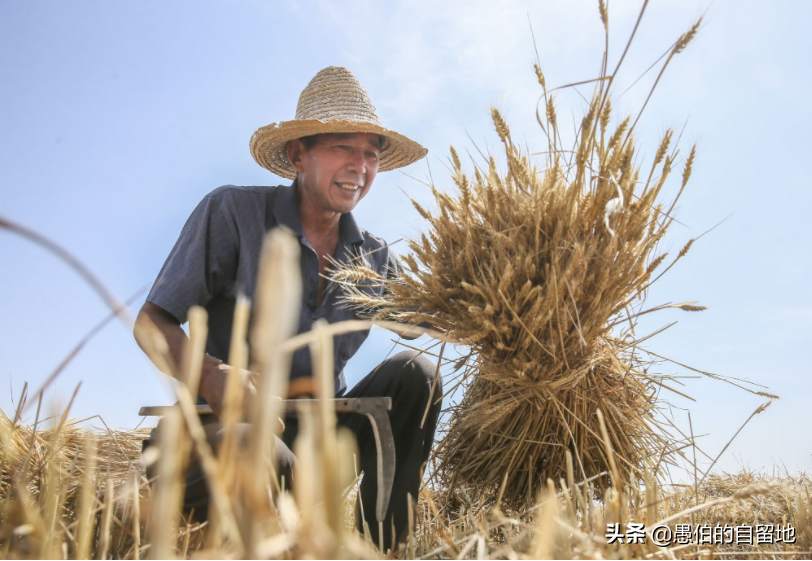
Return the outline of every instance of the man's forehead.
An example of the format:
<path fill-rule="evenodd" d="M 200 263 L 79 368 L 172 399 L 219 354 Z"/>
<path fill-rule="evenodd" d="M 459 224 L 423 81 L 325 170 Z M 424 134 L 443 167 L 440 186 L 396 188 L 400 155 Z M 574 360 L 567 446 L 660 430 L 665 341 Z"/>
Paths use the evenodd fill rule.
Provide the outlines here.
<path fill-rule="evenodd" d="M 381 144 L 381 139 L 380 135 L 371 133 L 359 133 L 326 133 L 318 135 L 319 139 L 330 142 L 345 140 L 364 141 L 368 144 L 377 148 L 380 148 Z"/>

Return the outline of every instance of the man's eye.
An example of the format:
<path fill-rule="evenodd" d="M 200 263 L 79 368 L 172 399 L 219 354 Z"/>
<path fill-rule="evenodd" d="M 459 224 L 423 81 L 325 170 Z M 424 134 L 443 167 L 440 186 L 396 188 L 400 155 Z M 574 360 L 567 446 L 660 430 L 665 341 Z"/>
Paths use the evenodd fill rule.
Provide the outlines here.
<path fill-rule="evenodd" d="M 379 154 L 374 152 L 368 151 L 366 153 L 365 151 L 365 156 L 367 159 L 374 160 L 378 160 L 379 156 Z"/>

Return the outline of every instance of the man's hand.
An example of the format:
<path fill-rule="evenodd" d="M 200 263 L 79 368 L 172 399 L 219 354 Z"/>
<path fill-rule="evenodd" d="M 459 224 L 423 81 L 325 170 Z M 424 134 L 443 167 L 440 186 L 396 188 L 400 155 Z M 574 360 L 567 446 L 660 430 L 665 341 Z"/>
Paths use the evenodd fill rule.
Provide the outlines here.
<path fill-rule="evenodd" d="M 198 393 L 210 406 L 217 416 L 221 418 L 225 403 L 228 381 L 232 367 L 213 357 L 205 355 Z M 244 393 L 240 402 L 244 405 L 256 392 L 255 382 L 257 374 L 242 369 L 239 373 L 241 387 Z"/>
<path fill-rule="evenodd" d="M 213 357 L 206 355 L 202 372 L 199 393 L 208 403 L 216 415 L 222 419 L 223 410 L 225 406 L 226 390 L 229 376 L 234 369 L 229 365 Z M 243 411 L 246 405 L 257 394 L 256 385 L 258 377 L 257 373 L 243 369 L 239 370 L 240 386 L 243 391 L 241 402 Z M 285 426 L 282 420 L 278 419 L 280 433 L 284 431 Z"/>
<path fill-rule="evenodd" d="M 139 335 L 149 331 L 139 328 L 139 324 L 150 322 L 161 331 L 166 341 L 171 357 L 176 365 L 181 364 L 183 347 L 189 340 L 181 328 L 178 320 L 171 314 L 162 308 L 151 302 L 145 302 L 140 311 L 136 320 L 136 328 L 134 332 L 137 341 L 142 348 L 149 346 L 148 342 L 141 339 Z M 205 354 L 202 368 L 198 394 L 205 399 L 217 416 L 221 416 L 224 405 L 228 377 L 231 367 L 214 357 Z M 243 410 L 250 397 L 256 394 L 257 374 L 246 370 L 240 370 L 241 380 L 244 391 L 243 400 Z M 174 375 L 173 372 L 162 369 L 160 364 L 155 365 L 169 375 Z M 284 425 L 280 419 L 280 425 L 284 431 Z"/>

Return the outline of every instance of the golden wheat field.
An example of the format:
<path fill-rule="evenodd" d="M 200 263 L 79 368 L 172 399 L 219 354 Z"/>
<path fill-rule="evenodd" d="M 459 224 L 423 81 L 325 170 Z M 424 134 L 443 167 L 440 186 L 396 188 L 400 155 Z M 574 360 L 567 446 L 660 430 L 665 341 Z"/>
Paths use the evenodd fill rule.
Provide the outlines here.
<path fill-rule="evenodd" d="M 59 371 L 35 392 L 25 387 L 14 411 L 0 411 L 0 556 L 7 559 L 383 558 L 414 559 L 691 559 L 812 558 L 812 478 L 804 474 L 724 473 L 698 467 L 696 438 L 668 424 L 661 413 L 675 388 L 667 376 L 650 375 L 649 364 L 665 358 L 648 349 L 651 336 L 636 332 L 638 317 L 668 308 L 694 313 L 704 309 L 692 302 L 646 307 L 647 289 L 691 251 L 693 238 L 674 257 L 658 251 L 675 219 L 675 205 L 691 179 L 697 147 L 681 152 L 673 130 L 666 130 L 647 165 L 635 141 L 635 130 L 648 97 L 637 115 L 617 115 L 612 104 L 617 67 L 609 68 L 605 56 L 599 77 L 577 85 L 591 87 L 572 145 L 564 143 L 554 91 L 538 63 L 534 66 L 540 94 L 535 120 L 548 142 L 534 151 L 513 139 L 509 125 L 496 108 L 491 113 L 500 151 L 465 161 L 452 146 L 448 160 L 450 189 L 432 183 L 433 208 L 413 203 L 426 222 L 425 232 L 409 241 L 401 276 L 383 279 L 361 263 L 332 269 L 331 282 L 343 289 L 345 305 L 357 307 L 368 319 L 315 327 L 310 333 L 294 334 L 301 293 L 297 239 L 281 229 L 270 232 L 263 245 L 250 340 L 247 335 L 251 304 L 242 300 L 236 308 L 230 361 L 233 368 L 222 417 L 226 437 L 218 451 L 209 447 L 195 404 L 209 320 L 202 307 L 189 310 L 190 338 L 181 364 L 174 364 L 162 333 L 150 323 L 139 325 L 139 339 L 154 364 L 177 379 L 177 406 L 164 416 L 165 437 L 145 455 L 140 449 L 150 430 L 91 429 L 71 416 L 71 402 L 58 412 L 44 411 L 42 395 Z M 461 401 L 448 408 L 420 494 L 410 499 L 409 530 L 404 543 L 375 543 L 355 529 L 355 502 L 361 473 L 355 472 L 356 445 L 350 433 L 337 429 L 333 405 L 333 335 L 374 325 L 400 332 L 417 330 L 436 339 L 422 351 L 444 371 L 447 387 L 463 392 Z M 270 456 L 274 436 L 293 351 L 306 345 L 313 354 L 316 406 L 302 410 L 295 491 L 280 486 Z M 105 300 L 114 316 L 133 327 L 125 307 L 84 267 L 56 243 L 2 217 L 0 226 L 43 246 L 75 268 Z M 182 473 L 193 454 L 201 462 L 212 498 L 207 522 L 182 511 Z M 247 367 L 249 342 L 258 391 L 243 404 L 236 373 Z M 659 77 L 700 31 L 701 19 L 676 40 L 660 66 Z M 736 383 L 737 388 L 766 398 L 746 424 L 778 397 L 752 385 Z M 239 447 L 236 426 L 246 412 L 252 426 L 250 444 Z M 690 481 L 671 482 L 669 467 L 689 466 Z M 596 12 L 608 37 L 609 27 L 606 3 L 600 1 Z M 673 200 L 661 198 L 668 180 L 680 185 Z M 734 380 L 698 370 L 723 385 Z M 461 350 L 455 358 L 444 355 L 447 345 Z M 157 478 L 147 479 L 146 465 L 154 466 Z"/>
<path fill-rule="evenodd" d="M 384 558 L 533 558 L 617 559 L 640 558 L 708 559 L 713 558 L 808 558 L 812 542 L 812 481 L 807 475 L 770 477 L 752 473 L 713 474 L 695 485 L 660 487 L 655 478 L 600 493 L 591 481 L 578 481 L 570 468 L 567 480 L 549 481 L 532 506 L 518 510 L 486 503 L 473 487 L 459 486 L 452 491 L 427 485 L 414 503 L 413 524 L 407 543 L 387 555 L 354 531 L 352 516 L 356 481 L 335 481 L 332 465 L 300 475 L 326 495 L 308 497 L 313 502 L 268 490 L 263 509 L 230 486 L 218 523 L 195 523 L 175 505 L 164 501 L 174 490 L 148 483 L 139 451 L 150 430 L 89 432 L 64 419 L 56 429 L 44 430 L 13 424 L 2 414 L 3 471 L 0 540 L 3 558 L 114 559 L 165 558 Z M 794 528 L 794 543 L 755 543 L 721 543 L 678 538 L 679 527 L 703 528 L 731 528 L 757 528 L 768 525 Z M 622 528 L 641 522 L 648 528 L 668 527 L 674 542 L 669 548 L 647 543 L 607 544 L 606 527 L 616 522 Z M 222 522 L 232 515 L 239 521 L 235 534 L 229 535 Z M 330 454 L 310 439 L 311 455 Z M 258 523 L 263 527 L 260 540 L 252 526 Z M 335 507 L 333 525 L 325 508 Z M 349 460 L 338 455 L 334 461 Z"/>

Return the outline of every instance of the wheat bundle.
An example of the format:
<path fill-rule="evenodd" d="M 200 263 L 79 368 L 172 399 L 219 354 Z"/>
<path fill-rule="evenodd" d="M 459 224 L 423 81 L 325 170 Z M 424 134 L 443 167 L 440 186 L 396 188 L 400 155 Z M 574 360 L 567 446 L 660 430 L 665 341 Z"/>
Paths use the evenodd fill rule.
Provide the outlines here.
<path fill-rule="evenodd" d="M 678 156 L 670 130 L 664 134 L 649 169 L 641 171 L 630 118 L 614 121 L 606 75 L 597 84 L 570 151 L 563 149 L 553 101 L 546 89 L 542 98 L 545 117 L 536 115 L 549 140 L 543 165 L 536 164 L 530 154 L 515 143 L 499 111 L 491 110 L 507 166 L 501 174 L 493 154 L 482 167 L 474 161 L 473 178 L 466 174 L 453 146 L 449 163 L 456 193 L 450 194 L 430 185 L 437 211 L 431 212 L 412 202 L 428 224 L 428 231 L 410 242 L 400 280 L 381 279 L 363 267 L 336 269 L 332 278 L 345 286 L 346 301 L 375 315 L 413 323 L 431 322 L 452 342 L 470 346 L 472 354 L 464 379 L 465 396 L 453 410 L 449 426 L 436 454 L 449 483 L 470 483 L 495 492 L 505 478 L 504 499 L 514 503 L 530 498 L 540 483 L 566 475 L 566 451 L 575 455 L 574 467 L 584 478 L 606 472 L 623 481 L 639 477 L 648 459 L 675 448 L 658 424 L 656 395 L 664 380 L 648 375 L 633 332 L 646 289 L 667 256 L 654 253 L 672 223 L 675 199 L 666 207 L 659 196 Z M 678 199 L 691 175 L 695 146 L 684 161 Z M 696 33 L 698 23 L 677 42 L 671 54 L 680 52 Z M 546 81 L 537 64 L 535 72 L 543 89 Z M 687 254 L 693 239 L 678 253 L 677 260 Z M 692 311 L 702 308 L 685 304 L 672 306 Z M 602 410 L 606 425 L 601 427 L 597 410 Z M 613 463 L 611 448 L 620 460 Z"/>
<path fill-rule="evenodd" d="M 5 499 L 16 482 L 24 481 L 27 492 L 38 500 L 45 500 L 40 496 L 47 491 L 49 469 L 53 469 L 64 486 L 61 491 L 69 511 L 74 507 L 72 499 L 75 495 L 78 481 L 84 472 L 87 455 L 85 439 L 88 433 L 82 429 L 77 419 L 66 419 L 56 428 L 40 430 L 35 426 L 18 423 L 14 425 L 4 412 L 0 411 L 0 460 L 3 469 L 0 475 L 0 499 Z M 110 479 L 116 487 L 129 483 L 134 472 L 141 473 L 140 455 L 141 451 L 141 441 L 147 438 L 151 429 L 119 430 L 96 436 L 95 454 L 104 459 L 101 466 L 104 479 Z M 94 482 L 99 475 L 93 473 Z"/>

